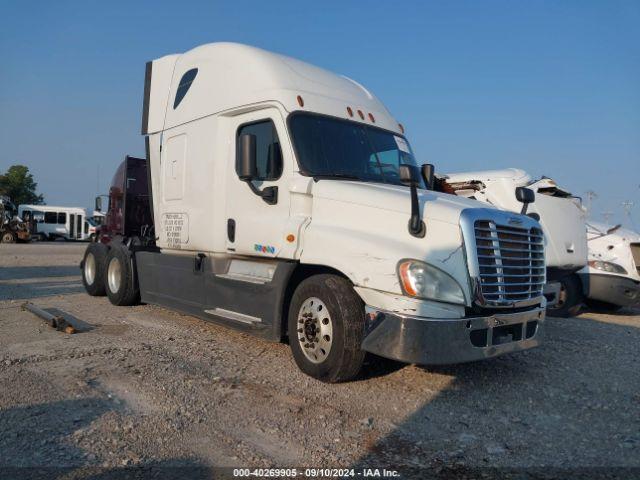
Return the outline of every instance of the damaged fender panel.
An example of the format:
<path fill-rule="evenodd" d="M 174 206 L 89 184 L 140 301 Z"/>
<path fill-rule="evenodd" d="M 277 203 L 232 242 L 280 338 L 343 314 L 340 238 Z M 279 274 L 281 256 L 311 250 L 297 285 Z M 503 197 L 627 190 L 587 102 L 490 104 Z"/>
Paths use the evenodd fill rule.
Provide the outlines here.
<path fill-rule="evenodd" d="M 356 291 L 364 301 L 366 305 L 377 310 L 383 310 L 401 315 L 408 315 L 420 317 L 450 319 L 458 319 L 465 317 L 465 307 L 460 305 L 447 304 L 438 302 L 416 299 L 405 296 L 383 292 L 367 288 L 359 287 L 355 287 Z"/>

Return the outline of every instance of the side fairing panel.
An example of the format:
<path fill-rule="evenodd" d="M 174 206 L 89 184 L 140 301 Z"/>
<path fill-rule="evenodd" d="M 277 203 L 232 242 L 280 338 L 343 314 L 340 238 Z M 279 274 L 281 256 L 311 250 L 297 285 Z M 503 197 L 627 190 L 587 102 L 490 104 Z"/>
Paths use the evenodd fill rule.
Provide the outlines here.
<path fill-rule="evenodd" d="M 585 213 L 575 202 L 574 198 L 564 198 L 548 196 L 537 192 L 535 203 L 529 206 L 529 211 L 540 214 L 540 222 L 547 239 L 546 252 L 547 266 L 570 268 L 581 268 L 587 264 L 587 243 L 585 221 Z"/>

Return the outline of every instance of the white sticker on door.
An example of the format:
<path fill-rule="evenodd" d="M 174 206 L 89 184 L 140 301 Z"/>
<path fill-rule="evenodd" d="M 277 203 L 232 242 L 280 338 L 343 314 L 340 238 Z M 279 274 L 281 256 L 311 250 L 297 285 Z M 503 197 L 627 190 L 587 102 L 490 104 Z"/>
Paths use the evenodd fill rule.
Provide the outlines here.
<path fill-rule="evenodd" d="M 180 249 L 182 245 L 188 243 L 189 237 L 189 225 L 188 214 L 184 213 L 165 213 L 163 216 L 163 223 L 162 230 L 165 236 L 168 248 Z"/>

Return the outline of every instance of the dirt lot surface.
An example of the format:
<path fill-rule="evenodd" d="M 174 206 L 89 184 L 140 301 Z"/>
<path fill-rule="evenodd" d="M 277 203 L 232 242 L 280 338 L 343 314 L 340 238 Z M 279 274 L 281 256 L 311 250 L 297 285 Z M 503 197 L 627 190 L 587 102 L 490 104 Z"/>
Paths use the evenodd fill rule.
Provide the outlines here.
<path fill-rule="evenodd" d="M 26 245 L 0 245 L 0 476 L 18 478 L 31 470 L 8 467 L 67 467 L 65 478 L 104 478 L 135 465 L 166 479 L 169 471 L 206 478 L 209 467 L 386 467 L 396 469 L 405 478 L 425 478 L 430 474 L 473 471 L 485 467 L 513 468 L 554 467 L 565 473 L 585 467 L 637 467 L 625 472 L 632 476 L 640 473 L 640 311 L 627 310 L 614 315 L 585 313 L 575 319 L 547 319 L 547 341 L 538 349 L 478 363 L 425 368 L 372 359 L 361 379 L 347 384 L 325 385 L 301 374 L 294 364 L 287 345 L 273 344 L 155 306 L 113 307 L 105 297 L 90 297 L 83 292 L 78 267 L 85 244 L 42 243 Z M 19 306 L 27 299 L 44 308 L 59 309 L 86 323 L 85 332 L 69 335 L 53 330 Z M 189 474 L 167 467 L 196 467 Z"/>

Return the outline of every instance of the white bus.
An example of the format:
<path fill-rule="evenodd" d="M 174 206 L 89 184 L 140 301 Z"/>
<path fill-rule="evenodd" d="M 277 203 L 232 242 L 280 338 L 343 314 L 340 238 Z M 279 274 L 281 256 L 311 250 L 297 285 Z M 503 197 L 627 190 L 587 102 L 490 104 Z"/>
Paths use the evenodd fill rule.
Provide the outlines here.
<path fill-rule="evenodd" d="M 23 219 L 26 217 L 32 220 L 33 229 L 32 234 L 35 236 L 39 236 L 41 240 L 54 240 L 57 238 L 63 238 L 67 240 L 83 240 L 88 238 L 88 225 L 85 225 L 86 214 L 85 209 L 78 207 L 69 207 L 45 205 L 20 205 L 18 208 L 18 216 Z"/>

